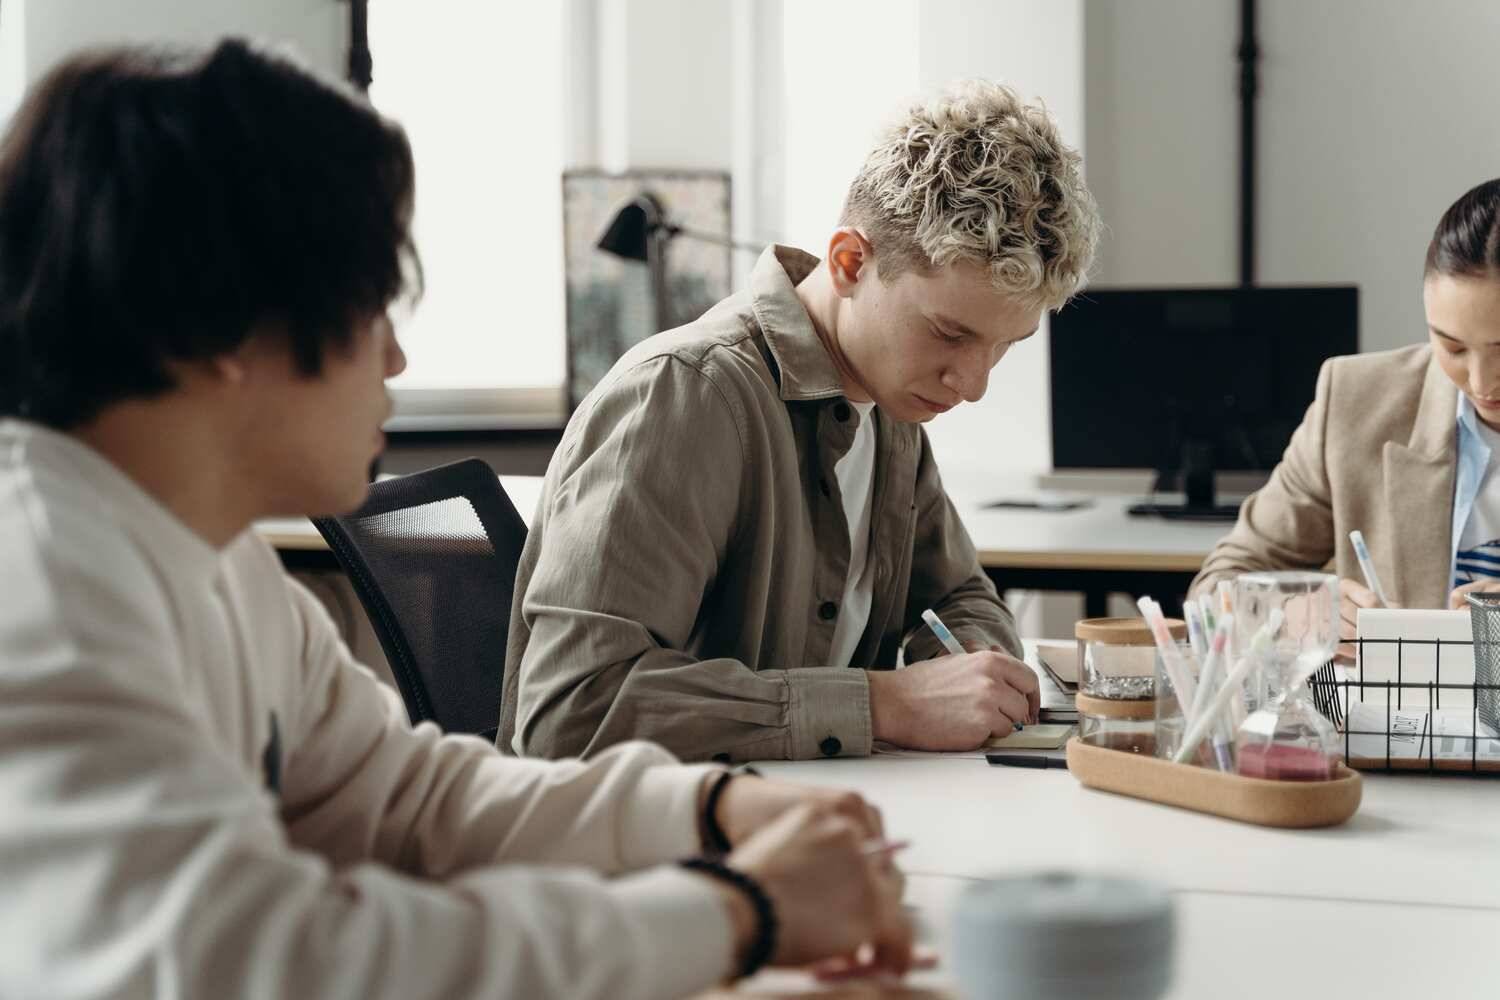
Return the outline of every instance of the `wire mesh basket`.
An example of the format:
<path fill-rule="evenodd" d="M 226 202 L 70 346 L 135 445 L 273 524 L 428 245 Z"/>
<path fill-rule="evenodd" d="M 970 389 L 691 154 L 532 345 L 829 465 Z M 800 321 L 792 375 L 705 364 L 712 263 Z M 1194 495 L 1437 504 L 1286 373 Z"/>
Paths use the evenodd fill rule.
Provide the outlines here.
<path fill-rule="evenodd" d="M 1472 639 L 1356 639 L 1357 666 L 1348 672 L 1328 663 L 1310 679 L 1315 706 L 1340 729 L 1345 760 L 1352 767 L 1365 770 L 1500 773 L 1500 727 L 1496 709 L 1500 694 L 1500 595 L 1474 595 L 1470 597 Z"/>
<path fill-rule="evenodd" d="M 1477 714 L 1480 721 L 1493 730 L 1500 730 L 1500 720 L 1497 716 L 1497 682 L 1500 678 L 1500 593 L 1471 593 L 1465 596 L 1470 610 L 1474 650 Z"/>

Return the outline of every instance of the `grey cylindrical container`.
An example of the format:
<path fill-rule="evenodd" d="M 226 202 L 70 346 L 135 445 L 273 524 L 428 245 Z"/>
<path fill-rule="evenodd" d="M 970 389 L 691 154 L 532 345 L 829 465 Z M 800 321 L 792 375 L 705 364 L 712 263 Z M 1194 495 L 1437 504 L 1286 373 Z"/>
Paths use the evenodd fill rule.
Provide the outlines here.
<path fill-rule="evenodd" d="M 1164 888 L 1149 882 L 1117 876 L 1050 872 L 980 881 L 964 891 L 956 908 L 952 935 L 954 971 L 965 1000 L 1156 1000 L 1168 991 L 1172 975 L 1174 936 L 1173 902 Z"/>

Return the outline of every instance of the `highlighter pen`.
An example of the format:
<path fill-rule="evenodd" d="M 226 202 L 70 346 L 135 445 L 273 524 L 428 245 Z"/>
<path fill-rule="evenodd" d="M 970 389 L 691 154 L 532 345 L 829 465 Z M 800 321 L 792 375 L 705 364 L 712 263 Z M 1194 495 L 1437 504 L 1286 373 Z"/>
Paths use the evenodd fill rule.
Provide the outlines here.
<path fill-rule="evenodd" d="M 949 654 L 960 655 L 967 652 L 960 644 L 952 633 L 933 610 L 929 608 L 921 612 L 922 619 L 929 627 Z M 1021 731 L 1025 726 L 1019 722 L 1012 722 L 1013 731 Z"/>
<path fill-rule="evenodd" d="M 1367 585 L 1376 595 L 1383 607 L 1389 605 L 1378 577 L 1369 551 L 1359 530 L 1352 530 L 1349 535 L 1350 540 L 1354 548 L 1356 556 Z"/>
<path fill-rule="evenodd" d="M 950 631 L 933 610 L 928 609 L 921 612 L 921 616 L 949 654 L 960 655 L 966 652 Z"/>

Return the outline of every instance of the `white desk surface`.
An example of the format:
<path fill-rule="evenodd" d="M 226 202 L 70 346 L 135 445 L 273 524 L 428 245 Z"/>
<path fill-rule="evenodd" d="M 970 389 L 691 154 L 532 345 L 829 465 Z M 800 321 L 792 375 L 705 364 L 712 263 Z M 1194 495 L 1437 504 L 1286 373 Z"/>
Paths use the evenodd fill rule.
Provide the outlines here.
<path fill-rule="evenodd" d="M 1412 998 L 1493 998 L 1500 976 L 1493 954 L 1500 927 L 1500 911 L 1406 906 L 1392 903 L 1354 904 L 1329 901 L 1175 891 L 1177 942 L 1173 984 L 1167 1000 L 1306 1000 Z M 952 996 L 952 978 L 943 961 L 951 955 L 949 913 L 969 880 L 911 875 L 906 899 L 916 912 L 920 939 L 938 950 L 939 968 L 912 974 L 902 985 L 858 984 L 841 990 L 819 991 L 804 974 L 769 972 L 717 997 L 816 997 L 820 1000 L 935 1000 Z"/>
<path fill-rule="evenodd" d="M 980 553 L 981 563 L 989 568 L 1012 567 L 1195 571 L 1230 525 L 1223 523 L 1171 522 L 1155 518 L 1130 518 L 1125 509 L 1141 497 L 1118 494 L 1093 496 L 1089 507 L 1071 511 L 991 510 L 982 505 L 999 497 L 1027 495 L 1026 491 L 968 485 L 948 489 Z M 258 522 L 256 529 L 276 547 L 291 550 L 317 550 L 327 547 L 306 518 L 278 518 Z M 541 476 L 500 476 L 500 482 L 528 526 L 541 491 Z"/>
<path fill-rule="evenodd" d="M 962 490 L 950 488 L 949 494 L 980 553 L 982 565 L 993 568 L 1012 566 L 1131 570 L 1150 569 L 1196 571 L 1217 542 L 1233 526 L 1228 522 L 1188 522 L 1129 516 L 1126 509 L 1143 498 L 1138 495 L 1106 494 L 1089 497 L 1089 506 L 1069 511 L 1049 511 L 1018 509 L 988 509 L 983 504 L 1008 495 L 995 490 Z"/>
<path fill-rule="evenodd" d="M 901 858 L 904 870 L 924 875 L 963 877 L 1045 868 L 1135 872 L 1182 891 L 1485 908 L 1500 914 L 1500 785 L 1483 778 L 1366 774 L 1359 813 L 1344 825 L 1324 830 L 1278 831 L 1084 788 L 1065 771 L 994 767 L 978 759 L 878 757 L 757 764 L 767 775 L 858 790 L 883 811 L 890 836 L 913 841 Z"/>
<path fill-rule="evenodd" d="M 1294 831 L 1263 828 L 1084 788 L 1065 771 L 995 767 L 973 758 L 876 756 L 866 759 L 759 762 L 761 772 L 784 779 L 857 790 L 882 810 L 889 837 L 913 842 L 901 856 L 921 940 L 948 956 L 948 923 L 955 898 L 969 882 L 987 875 L 1052 868 L 1123 872 L 1153 878 L 1170 888 L 1178 908 L 1175 1000 L 1263 1000 L 1267 997 L 1494 997 L 1500 984 L 1500 967 L 1492 956 L 1500 937 L 1500 782 L 1478 777 L 1365 774 L 1361 808 L 1348 823 L 1331 829 Z M 867 983 L 819 993 L 804 974 L 768 973 L 723 996 L 800 996 L 853 999 L 951 997 L 951 977 L 943 967 L 912 976 L 901 988 Z M 1039 673 L 1045 691 L 1055 687 Z"/>

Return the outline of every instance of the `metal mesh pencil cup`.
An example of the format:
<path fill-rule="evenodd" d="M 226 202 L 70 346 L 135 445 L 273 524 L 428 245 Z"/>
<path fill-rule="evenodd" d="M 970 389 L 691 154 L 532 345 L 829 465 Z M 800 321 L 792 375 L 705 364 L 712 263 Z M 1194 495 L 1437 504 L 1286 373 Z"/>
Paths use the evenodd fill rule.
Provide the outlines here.
<path fill-rule="evenodd" d="M 1473 640 L 1476 689 L 1476 706 L 1478 719 L 1493 729 L 1500 729 L 1500 722 L 1497 718 L 1497 686 L 1500 682 L 1500 593 L 1470 593 L 1465 596 L 1470 610 Z"/>

